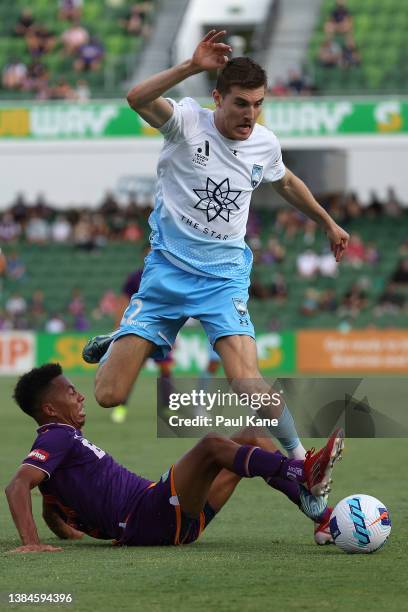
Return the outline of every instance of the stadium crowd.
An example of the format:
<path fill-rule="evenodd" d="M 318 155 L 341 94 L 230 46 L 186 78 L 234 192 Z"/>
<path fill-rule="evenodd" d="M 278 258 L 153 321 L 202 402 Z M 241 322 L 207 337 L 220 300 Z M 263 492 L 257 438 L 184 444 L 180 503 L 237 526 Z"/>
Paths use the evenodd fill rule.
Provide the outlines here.
<path fill-rule="evenodd" d="M 101 317 L 113 317 L 116 309 L 116 298 L 111 286 L 107 286 L 97 304 L 87 304 L 80 287 L 75 287 L 63 312 L 54 312 L 40 287 L 28 298 L 23 296 L 24 283 L 30 275 L 30 261 L 25 261 L 19 252 L 20 244 L 32 244 L 39 248 L 50 243 L 70 245 L 72 249 L 96 253 L 112 242 L 130 242 L 141 246 L 147 241 L 148 233 L 147 218 L 152 208 L 132 197 L 126 206 L 120 206 L 113 193 L 107 193 L 98 209 L 71 209 L 63 211 L 53 208 L 41 195 L 31 207 L 21 193 L 8 209 L 0 215 L 0 244 L 4 245 L 7 255 L 0 256 L 0 280 L 4 289 L 0 309 L 0 329 L 41 329 L 52 332 L 63 331 L 67 328 L 82 331 L 96 326 Z M 341 296 L 335 292 L 335 284 L 341 272 L 326 247 L 319 248 L 315 224 L 291 208 L 278 209 L 266 235 L 261 213 L 254 209 L 249 213 L 247 240 L 254 254 L 254 269 L 250 293 L 256 300 L 271 300 L 284 306 L 291 298 L 290 281 L 298 279 L 304 289 L 303 299 L 299 299 L 298 310 L 300 315 L 308 318 L 317 317 L 322 313 L 332 313 L 340 318 L 355 319 L 367 306 L 374 274 L 367 274 L 367 265 L 374 273 L 383 256 L 373 240 L 364 240 L 357 231 L 351 231 L 350 245 L 341 267 L 362 273 Z M 377 220 L 380 224 L 382 218 L 394 219 L 398 223 L 403 222 L 404 209 L 391 188 L 382 203 L 373 192 L 369 205 L 364 207 L 354 193 L 329 196 L 324 203 L 331 215 L 346 227 L 351 227 L 356 220 Z M 389 278 L 385 280 L 383 290 L 373 310 L 373 317 L 408 311 L 408 301 L 404 287 L 408 287 L 408 239 L 399 247 L 400 262 Z M 293 273 L 284 267 L 288 257 L 296 253 Z M 257 272 L 270 266 L 269 282 Z M 317 288 L 317 279 L 328 279 L 329 286 Z M 295 279 L 289 279 L 287 274 L 295 274 Z"/>
<path fill-rule="evenodd" d="M 35 16 L 35 11 L 28 7 L 22 9 L 9 35 L 25 40 L 25 50 L 24 57 L 9 57 L 8 62 L 2 68 L 2 85 L 5 89 L 25 92 L 34 94 L 36 99 L 42 100 L 48 99 L 84 101 L 90 98 L 90 88 L 84 76 L 90 72 L 101 72 L 107 51 L 104 41 L 92 31 L 94 28 L 85 24 L 82 18 L 83 0 L 59 0 L 53 9 L 50 5 L 50 13 L 54 18 L 66 23 L 66 27 L 61 33 L 57 33 Z M 153 8 L 153 2 L 140 2 L 130 6 L 124 1 L 104 0 L 105 8 L 110 4 L 116 11 L 116 31 L 124 36 L 145 39 L 149 36 L 151 28 L 149 18 Z M 64 74 L 54 70 L 48 59 L 54 57 L 64 62 Z M 75 87 L 69 83 L 64 75 L 74 70 L 78 77 Z"/>

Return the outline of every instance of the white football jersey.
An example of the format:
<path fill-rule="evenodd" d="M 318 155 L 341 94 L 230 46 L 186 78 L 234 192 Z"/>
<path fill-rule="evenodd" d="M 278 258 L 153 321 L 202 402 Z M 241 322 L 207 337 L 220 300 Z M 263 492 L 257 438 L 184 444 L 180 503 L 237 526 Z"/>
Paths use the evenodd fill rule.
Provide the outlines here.
<path fill-rule="evenodd" d="M 256 124 L 250 137 L 245 141 L 232 140 L 225 137 L 215 128 L 213 111 L 203 108 L 193 99 L 185 98 L 178 103 L 169 99 L 173 107 L 173 116 L 159 129 L 165 138 L 158 165 L 158 178 L 154 209 L 149 220 L 152 231 L 151 241 L 153 249 L 159 249 L 182 268 L 226 278 L 235 278 L 244 274 L 249 275 L 252 263 L 252 253 L 244 241 L 252 191 L 263 181 L 278 181 L 286 174 L 279 143 L 274 133 L 264 127 Z"/>

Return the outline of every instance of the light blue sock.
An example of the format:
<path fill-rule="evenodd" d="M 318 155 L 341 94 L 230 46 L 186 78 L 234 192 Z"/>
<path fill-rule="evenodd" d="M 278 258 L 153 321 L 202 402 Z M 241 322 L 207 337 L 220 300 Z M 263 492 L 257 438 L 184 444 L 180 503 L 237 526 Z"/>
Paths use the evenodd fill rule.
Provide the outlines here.
<path fill-rule="evenodd" d="M 285 405 L 278 420 L 278 425 L 275 427 L 272 426 L 268 428 L 274 437 L 278 439 L 283 448 L 286 450 L 290 457 L 296 457 L 294 458 L 304 459 L 305 454 L 305 450 L 302 445 L 298 436 L 293 417 L 285 403 Z"/>

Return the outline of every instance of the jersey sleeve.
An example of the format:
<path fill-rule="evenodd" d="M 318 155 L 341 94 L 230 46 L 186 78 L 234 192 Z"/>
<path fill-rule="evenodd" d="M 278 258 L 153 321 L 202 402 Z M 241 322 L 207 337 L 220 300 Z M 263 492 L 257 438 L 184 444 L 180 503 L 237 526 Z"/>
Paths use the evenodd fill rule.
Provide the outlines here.
<path fill-rule="evenodd" d="M 200 105 L 195 100 L 187 97 L 182 99 L 179 103 L 170 98 L 165 98 L 170 102 L 173 107 L 173 114 L 165 124 L 159 129 L 165 138 L 165 139 L 175 143 L 184 140 L 194 134 L 199 122 L 199 113 L 201 109 Z"/>
<path fill-rule="evenodd" d="M 46 473 L 49 479 L 52 474 L 70 452 L 74 439 L 70 429 L 62 428 L 54 428 L 44 431 L 39 434 L 26 458 L 23 460 L 23 464 L 31 465 L 40 469 Z"/>
<path fill-rule="evenodd" d="M 264 169 L 263 180 L 265 182 L 274 182 L 278 181 L 284 177 L 286 170 L 285 166 L 282 159 L 281 147 L 277 138 L 272 132 L 271 135 L 272 136 L 271 143 L 271 150 L 268 162 Z"/>

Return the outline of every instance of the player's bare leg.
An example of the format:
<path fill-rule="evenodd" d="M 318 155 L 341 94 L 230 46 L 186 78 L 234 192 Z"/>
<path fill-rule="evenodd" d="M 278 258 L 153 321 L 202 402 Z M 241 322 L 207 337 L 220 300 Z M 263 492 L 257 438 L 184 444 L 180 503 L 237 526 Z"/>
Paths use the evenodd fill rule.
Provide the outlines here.
<path fill-rule="evenodd" d="M 236 487 L 242 479 L 239 475 L 233 473 L 226 469 L 222 469 L 211 484 L 208 494 L 207 501 L 216 513 L 222 508 L 232 495 Z M 270 438 L 265 436 L 255 428 L 246 428 L 230 438 L 238 444 L 248 444 L 262 448 L 271 452 L 278 450 Z"/>
<path fill-rule="evenodd" d="M 227 378 L 235 392 L 249 394 L 273 394 L 274 390 L 263 378 L 258 368 L 258 362 L 256 344 L 252 337 L 245 335 L 232 335 L 219 338 L 214 345 L 221 358 Z M 305 459 L 305 450 L 300 441 L 292 417 L 286 404 L 282 400 L 278 406 L 271 400 L 270 406 L 263 406 L 258 412 L 259 416 L 279 420 L 278 426 L 270 428 L 271 434 L 277 438 L 289 455 L 297 459 Z"/>
<path fill-rule="evenodd" d="M 95 383 L 95 397 L 97 401 L 102 407 L 109 408 L 125 403 L 138 376 L 140 371 L 146 360 L 154 351 L 157 348 L 155 344 L 144 338 L 132 334 L 120 338 L 114 342 L 110 349 L 110 353 L 106 361 L 101 364 L 96 374 Z"/>

